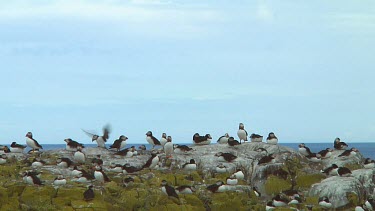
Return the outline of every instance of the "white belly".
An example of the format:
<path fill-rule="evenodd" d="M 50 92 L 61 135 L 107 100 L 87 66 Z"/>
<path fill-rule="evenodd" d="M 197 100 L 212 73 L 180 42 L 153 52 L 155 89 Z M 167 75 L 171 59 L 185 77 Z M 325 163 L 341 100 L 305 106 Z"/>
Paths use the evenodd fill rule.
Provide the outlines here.
<path fill-rule="evenodd" d="M 218 192 L 225 192 L 227 190 L 226 185 L 223 185 L 219 186 L 219 187 L 217 191 Z"/>
<path fill-rule="evenodd" d="M 224 158 L 223 156 L 219 156 L 217 160 L 220 162 L 227 162 Z"/>
<path fill-rule="evenodd" d="M 309 161 L 314 162 L 321 162 L 321 158 L 313 157 L 309 159 Z"/>
<path fill-rule="evenodd" d="M 82 174 L 82 172 L 77 170 L 73 170 L 71 173 L 71 176 L 74 177 L 80 177 Z"/>
<path fill-rule="evenodd" d="M 244 175 L 242 171 L 240 171 L 233 174 L 234 175 L 235 175 L 237 179 L 242 180 L 244 179 Z"/>
<path fill-rule="evenodd" d="M 212 139 L 206 139 L 208 140 L 198 143 L 194 142 L 195 145 L 209 145 L 210 144 Z"/>
<path fill-rule="evenodd" d="M 36 161 L 32 163 L 32 167 L 35 168 L 39 168 L 43 166 L 43 163 Z"/>
<path fill-rule="evenodd" d="M 278 139 L 274 138 L 273 138 L 269 140 L 267 140 L 268 145 L 269 144 L 276 145 L 278 143 Z"/>
<path fill-rule="evenodd" d="M 226 173 L 227 171 L 227 169 L 225 168 L 221 168 L 217 167 L 216 170 L 217 173 Z"/>
<path fill-rule="evenodd" d="M 162 139 L 161 137 L 160 142 L 163 147 L 167 142 L 167 139 L 163 138 Z"/>
<path fill-rule="evenodd" d="M 128 158 L 133 156 L 133 152 L 129 151 L 128 151 L 125 156 L 125 157 L 129 157 Z"/>
<path fill-rule="evenodd" d="M 273 200 L 273 205 L 277 207 L 280 207 L 288 205 L 287 204 L 283 202 L 279 201 L 277 201 Z"/>
<path fill-rule="evenodd" d="M 27 176 L 26 181 L 27 184 L 34 185 L 34 184 L 33 180 L 31 176 Z"/>
<path fill-rule="evenodd" d="M 152 138 L 149 136 L 148 137 L 147 135 L 146 140 L 150 145 L 154 146 L 155 145 Z"/>
<path fill-rule="evenodd" d="M 247 141 L 247 135 L 245 130 L 238 130 L 237 134 L 240 140 L 243 140 Z"/>
<path fill-rule="evenodd" d="M 306 149 L 307 148 L 302 148 L 304 147 L 298 149 L 298 150 L 302 155 L 306 156 L 310 155 L 309 154 Z"/>
<path fill-rule="evenodd" d="M 22 153 L 23 152 L 23 148 L 16 148 L 10 147 L 10 151 L 13 153 Z"/>
<path fill-rule="evenodd" d="M 166 191 L 166 188 L 163 186 L 161 189 L 164 194 L 168 195 Z"/>
<path fill-rule="evenodd" d="M 219 139 L 218 142 L 220 144 L 227 144 L 228 142 L 228 137 L 223 137 Z"/>
<path fill-rule="evenodd" d="M 100 182 L 104 182 L 104 178 L 103 174 L 99 171 L 95 171 L 94 174 L 95 179 Z"/>
<path fill-rule="evenodd" d="M 236 179 L 232 179 L 228 178 L 226 182 L 227 182 L 227 185 L 237 185 L 238 184 L 238 180 Z"/>
<path fill-rule="evenodd" d="M 36 146 L 36 145 L 34 141 L 35 140 L 29 139 L 31 138 L 26 137 L 26 143 L 30 148 L 35 149 L 40 149 L 40 147 Z"/>
<path fill-rule="evenodd" d="M 61 162 L 57 164 L 58 167 L 63 168 L 67 168 L 68 166 L 66 162 Z"/>
<path fill-rule="evenodd" d="M 74 148 L 68 145 L 66 145 L 66 150 L 69 151 L 77 151 L 77 148 Z"/>
<path fill-rule="evenodd" d="M 195 164 L 189 164 L 185 165 L 184 169 L 188 171 L 195 171 L 197 169 L 197 165 Z"/>
<path fill-rule="evenodd" d="M 124 170 L 120 167 L 114 167 L 116 168 L 111 168 L 110 171 L 118 173 L 122 173 L 123 171 Z"/>
<path fill-rule="evenodd" d="M 324 158 L 330 158 L 332 156 L 332 152 L 327 152 Z"/>
<path fill-rule="evenodd" d="M 85 183 L 89 182 L 86 177 L 80 177 L 77 179 L 73 181 L 80 183 Z"/>
<path fill-rule="evenodd" d="M 331 208 L 332 206 L 332 204 L 330 203 L 324 202 L 326 201 L 323 201 L 319 202 L 319 205 L 325 208 Z"/>
<path fill-rule="evenodd" d="M 122 141 L 120 146 L 120 150 L 121 149 L 126 147 L 126 141 Z"/>
<path fill-rule="evenodd" d="M 157 166 L 159 162 L 159 157 L 157 156 L 153 158 L 150 166 L 150 169 L 155 169 L 156 165 Z"/>
<path fill-rule="evenodd" d="M 98 146 L 98 147 L 105 148 L 105 143 L 102 137 L 100 137 L 102 136 L 98 137 L 96 141 Z"/>
<path fill-rule="evenodd" d="M 81 152 L 78 151 L 74 153 L 74 158 L 76 162 L 81 163 L 85 163 L 85 155 Z"/>
<path fill-rule="evenodd" d="M 56 186 L 61 186 L 66 185 L 67 182 L 66 179 L 61 179 L 63 180 L 54 180 L 53 184 Z"/>
<path fill-rule="evenodd" d="M 172 142 L 169 142 L 165 144 L 164 147 L 164 151 L 167 156 L 170 156 L 173 152 L 173 146 Z"/>
<path fill-rule="evenodd" d="M 184 190 L 177 192 L 180 194 L 193 194 L 192 190 L 190 188 L 187 188 L 183 189 Z"/>
<path fill-rule="evenodd" d="M 261 137 L 257 137 L 259 138 L 251 138 L 251 142 L 262 142 L 263 140 L 263 138 Z"/>

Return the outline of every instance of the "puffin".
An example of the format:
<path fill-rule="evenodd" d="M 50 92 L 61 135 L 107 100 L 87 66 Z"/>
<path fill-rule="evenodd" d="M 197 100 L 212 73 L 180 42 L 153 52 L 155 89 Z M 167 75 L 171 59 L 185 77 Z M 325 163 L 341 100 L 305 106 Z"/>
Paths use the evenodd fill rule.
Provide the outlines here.
<path fill-rule="evenodd" d="M 272 201 L 268 201 L 270 202 L 267 202 L 266 207 L 266 211 L 271 211 L 275 209 L 275 206 L 274 206 Z"/>
<path fill-rule="evenodd" d="M 168 185 L 167 181 L 166 180 L 162 180 L 161 185 L 162 187 L 161 188 L 162 192 L 170 197 L 173 197 L 179 199 L 179 197 L 176 191 L 172 186 Z"/>
<path fill-rule="evenodd" d="M 267 143 L 272 145 L 276 145 L 278 143 L 278 139 L 273 132 L 270 132 L 266 140 Z"/>
<path fill-rule="evenodd" d="M 368 169 L 375 168 L 375 161 L 370 158 L 366 158 L 364 162 L 364 168 Z"/>
<path fill-rule="evenodd" d="M 90 201 L 94 199 L 95 195 L 93 188 L 93 185 L 89 185 L 87 190 L 83 193 L 84 199 L 86 201 Z"/>
<path fill-rule="evenodd" d="M 242 180 L 244 180 L 244 174 L 242 170 L 238 168 L 239 169 L 235 169 L 237 170 L 231 175 L 234 175 L 237 179 Z"/>
<path fill-rule="evenodd" d="M 228 171 L 226 166 L 222 163 L 221 163 L 217 165 L 215 171 L 218 173 L 227 173 Z"/>
<path fill-rule="evenodd" d="M 273 154 L 271 154 L 266 156 L 265 156 L 261 158 L 258 162 L 258 165 L 273 163 L 274 163 L 276 162 L 275 157 L 277 157 Z"/>
<path fill-rule="evenodd" d="M 372 196 L 369 196 L 364 204 L 368 210 L 372 210 L 371 211 L 375 209 L 375 201 Z"/>
<path fill-rule="evenodd" d="M 63 175 L 59 175 L 54 179 L 53 184 L 54 186 L 58 187 L 63 186 L 67 184 L 67 182 Z"/>
<path fill-rule="evenodd" d="M 235 175 L 232 174 L 232 175 L 226 178 L 226 184 L 229 185 L 237 185 L 238 184 L 238 180 Z"/>
<path fill-rule="evenodd" d="M 123 165 L 112 163 L 111 163 L 109 167 L 108 171 L 118 173 L 122 173 L 123 171 Z"/>
<path fill-rule="evenodd" d="M 2 154 L 0 157 L 0 165 L 7 163 L 7 155 L 6 154 Z"/>
<path fill-rule="evenodd" d="M 199 133 L 195 133 L 193 137 L 193 143 L 196 145 L 209 145 L 211 142 L 212 138 L 210 134 L 206 134 L 205 136 L 200 136 Z"/>
<path fill-rule="evenodd" d="M 358 149 L 354 148 L 349 149 L 351 150 L 346 150 L 341 154 L 337 157 L 341 157 L 345 158 L 346 156 L 346 158 L 355 156 L 357 153 L 358 151 L 359 153 Z"/>
<path fill-rule="evenodd" d="M 187 171 L 195 171 L 197 169 L 197 165 L 194 159 L 190 159 L 190 162 L 183 164 L 182 169 L 186 170 Z"/>
<path fill-rule="evenodd" d="M 66 142 L 66 150 L 69 151 L 77 151 L 77 147 L 80 146 L 82 148 L 84 148 L 84 145 L 73 140 L 69 138 L 63 140 Z"/>
<path fill-rule="evenodd" d="M 16 142 L 12 142 L 10 146 L 10 152 L 15 153 L 22 153 L 23 151 L 27 146 L 18 144 Z"/>
<path fill-rule="evenodd" d="M 300 194 L 296 194 L 292 196 L 291 195 L 291 199 L 289 203 L 287 204 L 292 205 L 297 205 L 302 203 L 302 200 L 300 196 L 298 195 Z"/>
<path fill-rule="evenodd" d="M 263 136 L 262 136 L 258 134 L 252 133 L 250 136 L 251 142 L 262 142 L 263 140 Z"/>
<path fill-rule="evenodd" d="M 320 171 L 321 173 L 325 173 L 324 174 L 333 176 L 338 175 L 338 172 L 337 171 L 339 167 L 335 164 L 332 164 L 330 167 L 326 168 L 325 169 Z"/>
<path fill-rule="evenodd" d="M 74 156 L 74 160 L 78 163 L 82 163 L 81 164 L 85 163 L 85 155 L 82 151 L 82 149 L 79 145 L 77 148 L 77 151 L 75 152 L 73 158 Z"/>
<path fill-rule="evenodd" d="M 26 135 L 26 142 L 27 146 L 28 146 L 33 149 L 31 150 L 34 152 L 36 150 L 43 149 L 43 148 L 34 138 L 33 140 L 33 136 L 32 132 L 28 132 Z"/>
<path fill-rule="evenodd" d="M 367 211 L 368 210 L 365 204 L 361 204 L 363 205 L 359 205 L 355 207 L 354 211 Z"/>
<path fill-rule="evenodd" d="M 146 146 L 144 144 L 138 147 L 139 151 L 140 149 L 140 154 L 144 154 L 146 150 Z"/>
<path fill-rule="evenodd" d="M 162 133 L 162 136 L 160 140 L 161 146 L 164 147 L 164 146 L 167 142 L 167 134 L 166 133 Z"/>
<path fill-rule="evenodd" d="M 252 188 L 254 195 L 255 193 L 255 196 L 259 198 L 260 196 L 261 198 L 261 193 L 259 192 L 255 186 Z"/>
<path fill-rule="evenodd" d="M 172 158 L 172 154 L 174 151 L 174 147 L 172 142 L 172 138 L 173 137 L 169 136 L 167 138 L 167 143 L 165 143 L 164 147 L 164 151 L 167 158 Z"/>
<path fill-rule="evenodd" d="M 123 179 L 123 183 L 125 187 L 127 187 L 133 183 L 134 183 L 134 178 L 129 176 L 129 177 Z"/>
<path fill-rule="evenodd" d="M 226 190 L 226 185 L 225 187 L 224 182 L 220 181 L 215 182 L 217 183 L 207 186 L 207 188 L 205 188 L 213 193 L 221 192 L 225 192 Z"/>
<path fill-rule="evenodd" d="M 298 145 L 299 147 L 298 151 L 303 155 L 306 156 L 310 155 L 311 153 L 310 149 L 307 147 L 306 147 L 304 143 L 302 143 Z"/>
<path fill-rule="evenodd" d="M 120 151 L 120 149 L 124 148 L 126 146 L 126 142 L 128 138 L 126 136 L 122 135 L 117 139 L 115 140 L 113 144 L 108 148 L 111 149 L 116 149 L 116 151 Z"/>
<path fill-rule="evenodd" d="M 233 161 L 238 157 L 230 153 L 228 153 L 219 152 L 214 155 L 216 156 L 220 159 L 217 160 L 224 162 L 231 162 Z"/>
<path fill-rule="evenodd" d="M 309 159 L 309 161 L 314 162 L 321 162 L 321 155 L 317 153 L 311 153 L 307 156 L 305 157 Z"/>
<path fill-rule="evenodd" d="M 27 184 L 34 185 L 42 185 L 42 183 L 40 179 L 37 175 L 36 172 L 25 172 L 23 175 L 23 179 Z"/>
<path fill-rule="evenodd" d="M 278 194 L 271 200 L 273 201 L 273 205 L 276 207 L 280 207 L 288 205 L 289 201 L 288 199 L 280 194 Z"/>
<path fill-rule="evenodd" d="M 248 141 L 247 138 L 248 134 L 246 130 L 244 129 L 244 125 L 243 123 L 239 123 L 239 130 L 237 132 L 238 137 L 240 140 L 240 144 L 243 139 L 244 142 Z"/>
<path fill-rule="evenodd" d="M 227 142 L 229 146 L 234 146 L 242 144 L 236 140 L 232 137 L 230 137 Z"/>
<path fill-rule="evenodd" d="M 220 137 L 217 141 L 218 144 L 227 144 L 228 142 L 229 137 L 230 137 L 228 133 L 225 133 L 224 135 Z"/>
<path fill-rule="evenodd" d="M 42 165 L 44 165 L 47 163 L 38 157 L 36 158 L 34 158 L 32 164 L 30 165 L 34 168 L 40 168 L 44 166 Z"/>
<path fill-rule="evenodd" d="M 102 167 L 98 165 L 95 166 L 94 176 L 96 180 L 102 183 L 106 182 L 110 182 L 110 180 L 107 175 L 103 172 Z"/>
<path fill-rule="evenodd" d="M 73 160 L 72 162 L 69 158 L 62 157 L 64 158 L 61 158 L 57 159 L 57 166 L 61 168 L 68 168 L 73 164 Z"/>
<path fill-rule="evenodd" d="M 352 172 L 350 171 L 351 170 L 345 167 L 339 167 L 337 170 L 338 175 L 342 177 L 346 177 L 351 176 Z"/>
<path fill-rule="evenodd" d="M 72 173 L 71 171 L 71 176 L 74 177 L 78 177 L 82 175 L 83 174 L 82 169 L 82 167 L 80 166 L 76 166 L 76 164 L 73 168 Z"/>
<path fill-rule="evenodd" d="M 91 163 L 95 166 L 96 165 L 102 166 L 104 162 L 103 161 L 101 158 L 101 155 L 99 154 L 97 155 L 96 156 L 96 157 L 92 159 Z"/>
<path fill-rule="evenodd" d="M 102 148 L 106 148 L 105 144 L 107 141 L 109 137 L 110 130 L 110 126 L 109 125 L 105 125 L 103 128 L 103 135 L 101 136 L 87 132 L 88 131 L 83 130 L 88 136 L 92 137 L 92 142 L 96 141 L 98 146 L 98 147 Z"/>
<path fill-rule="evenodd" d="M 123 164 L 123 173 L 126 174 L 132 174 L 137 172 L 143 169 L 141 168 L 139 168 L 132 166 L 128 163 L 127 162 L 124 166 Z"/>
<path fill-rule="evenodd" d="M 158 157 L 156 152 L 154 151 L 152 151 L 151 154 L 151 156 L 145 164 L 143 165 L 142 169 L 146 168 L 153 169 L 157 166 L 160 160 L 159 161 L 159 157 Z"/>
<path fill-rule="evenodd" d="M 174 153 L 180 154 L 182 153 L 186 153 L 194 149 L 192 148 L 191 148 L 185 145 L 181 145 L 175 144 L 174 147 Z"/>
<path fill-rule="evenodd" d="M 118 155 L 126 157 L 132 157 L 133 155 L 133 150 L 135 150 L 135 148 L 136 147 L 132 146 L 134 148 L 127 148 L 122 150 L 115 153 L 115 155 Z"/>
<path fill-rule="evenodd" d="M 340 138 L 336 138 L 334 141 L 334 149 L 339 150 L 345 150 L 348 146 L 345 142 L 341 142 Z"/>
<path fill-rule="evenodd" d="M 183 185 L 178 187 L 177 186 L 176 190 L 178 194 L 192 194 L 196 191 L 195 187 L 190 186 L 186 185 Z"/>
<path fill-rule="evenodd" d="M 317 153 L 320 154 L 322 159 L 330 158 L 332 155 L 332 151 L 334 151 L 330 148 L 326 148 L 325 150 L 322 150 Z"/>
<path fill-rule="evenodd" d="M 325 197 L 319 197 L 318 203 L 319 205 L 320 206 L 326 209 L 328 209 L 332 208 L 332 204 L 329 200 L 328 197 L 324 196 Z"/>
<path fill-rule="evenodd" d="M 2 146 L 2 148 L 0 149 L 2 149 L 4 153 L 11 153 L 11 151 L 9 147 L 7 146 Z"/>
<path fill-rule="evenodd" d="M 153 136 L 152 132 L 150 131 L 149 130 L 146 134 L 146 139 L 149 144 L 152 145 L 152 149 L 154 149 L 155 146 L 160 146 L 161 144 L 159 140 Z"/>

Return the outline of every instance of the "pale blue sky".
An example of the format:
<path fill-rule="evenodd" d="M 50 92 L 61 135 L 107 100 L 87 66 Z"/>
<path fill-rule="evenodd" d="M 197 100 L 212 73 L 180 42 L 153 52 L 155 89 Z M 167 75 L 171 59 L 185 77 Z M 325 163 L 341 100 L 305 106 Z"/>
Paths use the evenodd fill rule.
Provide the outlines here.
<path fill-rule="evenodd" d="M 13 0 L 0 2 L 0 58 L 1 64 L 0 91 L 0 143 L 7 144 L 13 141 L 24 143 L 24 135 L 31 130 L 39 143 L 62 143 L 68 137 L 87 144 L 91 140 L 82 132 L 81 128 L 100 132 L 104 124 L 111 123 L 113 130 L 110 142 L 122 134 L 129 136 L 129 142 L 145 143 L 145 133 L 150 129 L 158 139 L 163 131 L 172 136 L 175 142 L 190 142 L 194 133 L 210 133 L 216 142 L 217 138 L 227 132 L 235 138 L 239 122 L 243 122 L 248 132 L 266 135 L 273 130 L 281 142 L 333 141 L 336 136 L 347 142 L 373 141 L 375 134 L 374 96 L 375 90 L 375 1 L 257 1 L 155 0 L 109 1 L 77 0 Z"/>

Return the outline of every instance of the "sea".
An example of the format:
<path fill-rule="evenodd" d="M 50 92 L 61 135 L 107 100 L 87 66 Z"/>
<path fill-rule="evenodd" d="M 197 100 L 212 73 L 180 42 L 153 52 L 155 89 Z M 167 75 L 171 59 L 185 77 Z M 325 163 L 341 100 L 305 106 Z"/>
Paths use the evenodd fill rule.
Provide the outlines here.
<path fill-rule="evenodd" d="M 357 148 L 364 158 L 370 158 L 375 160 L 375 143 L 369 142 L 365 142 L 367 143 L 348 143 L 349 147 L 349 148 L 353 147 Z M 330 148 L 334 149 L 333 148 L 333 142 L 331 143 L 305 143 L 307 147 L 309 147 L 312 153 L 313 152 L 318 152 L 323 149 Z M 44 150 L 48 150 L 65 149 L 66 145 L 67 144 L 42 144 Z M 298 151 L 298 147 L 299 143 L 279 143 L 279 145 L 280 145 L 292 148 Z M 134 146 L 138 149 L 139 146 L 144 145 L 142 144 L 132 144 L 128 143 L 126 147 Z M 85 147 L 95 147 L 98 145 L 94 144 L 84 144 Z M 152 146 L 149 144 L 144 144 L 145 145 L 147 149 L 151 149 Z M 190 143 L 177 143 L 181 145 L 183 144 L 186 145 L 193 145 Z M 108 143 L 107 148 L 109 148 L 110 144 L 109 145 Z M 212 143 L 215 144 L 217 143 Z M 30 149 L 25 149 L 28 150 Z"/>

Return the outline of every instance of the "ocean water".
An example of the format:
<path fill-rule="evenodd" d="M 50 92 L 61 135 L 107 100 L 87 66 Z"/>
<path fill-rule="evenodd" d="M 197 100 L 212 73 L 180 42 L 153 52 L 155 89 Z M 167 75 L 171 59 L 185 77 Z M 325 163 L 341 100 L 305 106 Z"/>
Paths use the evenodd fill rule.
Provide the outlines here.
<path fill-rule="evenodd" d="M 349 148 L 353 147 L 357 148 L 360 152 L 366 158 L 368 157 L 372 159 L 375 159 L 375 143 L 348 143 L 349 147 Z M 334 149 L 333 148 L 333 142 L 331 143 L 305 143 L 307 147 L 309 147 L 312 152 L 318 152 L 323 149 L 330 148 Z M 42 145 L 45 151 L 46 150 L 65 149 L 66 145 L 64 144 L 42 144 Z M 298 147 L 299 143 L 280 143 L 280 145 L 281 145 L 292 148 L 298 151 Z M 126 147 L 134 146 L 138 149 L 139 146 L 144 145 L 142 144 L 132 144 L 128 143 Z M 98 145 L 94 144 L 84 144 L 86 148 L 87 147 L 95 147 Z M 147 149 L 151 149 L 151 145 L 147 144 L 144 144 L 145 145 Z M 186 145 L 191 145 L 191 143 L 186 143 L 184 144 Z M 110 144 L 106 144 L 107 148 L 111 145 Z M 180 143 L 178 144 L 183 144 L 185 143 Z"/>

